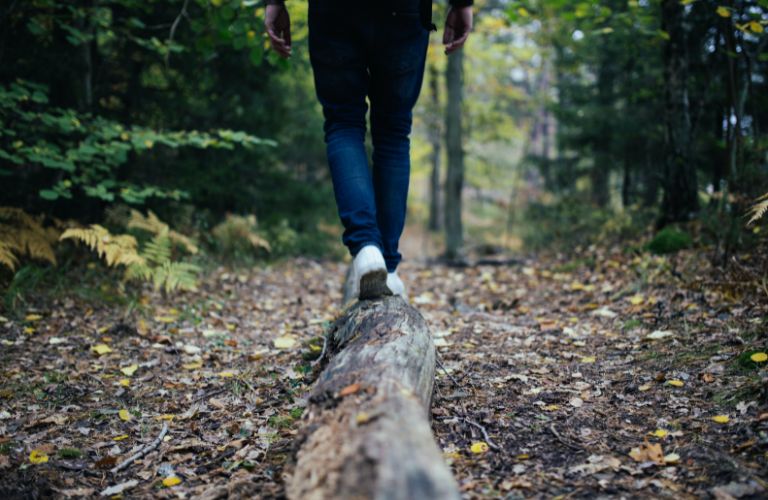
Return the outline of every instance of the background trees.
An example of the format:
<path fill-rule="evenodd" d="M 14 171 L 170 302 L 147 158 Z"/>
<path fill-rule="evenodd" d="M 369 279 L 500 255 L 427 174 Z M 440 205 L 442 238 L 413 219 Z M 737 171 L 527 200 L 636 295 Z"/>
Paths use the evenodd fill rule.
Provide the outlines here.
<path fill-rule="evenodd" d="M 439 251 L 453 258 L 476 248 L 528 249 L 573 237 L 586 240 L 601 232 L 702 220 L 702 234 L 724 251 L 748 242 L 741 218 L 752 200 L 766 191 L 766 85 L 768 4 L 763 0 L 607 0 L 595 3 L 573 0 L 480 0 L 475 31 L 464 53 L 446 60 L 434 35 L 414 136 L 414 185 L 409 223 L 436 231 Z M 306 47 L 306 2 L 291 2 L 296 54 L 288 64 L 267 51 L 259 2 L 238 0 L 178 0 L 169 2 L 36 0 L 6 3 L 0 11 L 0 175 L 3 183 L 2 205 L 85 223 L 103 222 L 108 210 L 120 205 L 150 210 L 204 239 L 216 240 L 207 229 L 225 219 L 226 212 L 258 215 L 258 231 L 275 242 L 273 252 L 320 253 L 337 248 L 338 229 L 322 143 L 321 118 L 315 99 Z M 438 2 L 434 13 L 439 26 L 445 7 Z"/>

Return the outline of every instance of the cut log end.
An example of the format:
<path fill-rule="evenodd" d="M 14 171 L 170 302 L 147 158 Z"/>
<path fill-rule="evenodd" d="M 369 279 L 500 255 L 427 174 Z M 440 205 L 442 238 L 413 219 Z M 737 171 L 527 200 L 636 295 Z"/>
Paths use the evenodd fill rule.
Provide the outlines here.
<path fill-rule="evenodd" d="M 306 438 L 297 454 L 296 467 L 287 484 L 287 495 L 294 499 L 350 498 L 412 499 L 417 498 L 460 498 L 455 482 L 433 438 L 429 422 L 429 411 L 435 372 L 435 348 L 424 318 L 400 297 L 387 297 L 372 301 L 361 301 L 349 308 L 335 324 L 329 342 L 330 361 L 316 382 L 310 396 Z"/>

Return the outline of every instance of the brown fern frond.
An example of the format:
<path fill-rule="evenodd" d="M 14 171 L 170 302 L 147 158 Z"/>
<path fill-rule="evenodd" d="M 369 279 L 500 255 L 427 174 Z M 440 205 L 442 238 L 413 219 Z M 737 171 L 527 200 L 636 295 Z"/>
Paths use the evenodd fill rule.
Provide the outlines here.
<path fill-rule="evenodd" d="M 14 253 L 10 247 L 1 241 L 0 242 L 0 264 L 4 265 L 10 269 L 11 271 L 15 271 L 16 267 L 18 264 L 18 260 L 15 256 Z"/>
<path fill-rule="evenodd" d="M 198 247 L 195 244 L 192 239 L 174 230 L 170 229 L 169 225 L 159 219 L 155 213 L 148 209 L 146 217 L 135 209 L 131 209 L 130 217 L 127 226 L 129 228 L 140 229 L 155 235 L 166 233 L 172 242 L 180 246 L 190 253 L 195 255 L 198 251 Z"/>
<path fill-rule="evenodd" d="M 754 204 L 750 208 L 747 215 L 750 215 L 750 218 L 747 223 L 747 227 L 753 224 L 762 218 L 768 210 L 768 192 L 755 200 Z"/>
<path fill-rule="evenodd" d="M 72 228 L 67 230 L 61 235 L 60 240 L 71 239 L 83 242 L 93 251 L 97 253 L 99 257 L 104 259 L 109 267 L 114 267 L 120 265 L 127 266 L 144 262 L 144 259 L 137 253 L 137 241 L 132 235 L 113 235 L 105 228 L 97 224 L 93 224 L 88 228 Z"/>

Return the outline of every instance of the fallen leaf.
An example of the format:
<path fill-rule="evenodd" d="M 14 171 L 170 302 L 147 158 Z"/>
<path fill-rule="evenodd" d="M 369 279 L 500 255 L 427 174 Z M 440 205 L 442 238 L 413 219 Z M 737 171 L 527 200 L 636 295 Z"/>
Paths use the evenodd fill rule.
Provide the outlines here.
<path fill-rule="evenodd" d="M 125 387 L 131 386 L 130 385 L 130 379 L 124 378 L 122 379 L 120 379 L 118 383 L 122 386 Z"/>
<path fill-rule="evenodd" d="M 559 406 L 555 404 L 550 404 L 552 405 L 543 406 L 542 409 L 546 411 L 555 411 L 559 409 Z"/>
<path fill-rule="evenodd" d="M 479 454 L 486 453 L 489 449 L 489 445 L 486 443 L 481 441 L 479 442 L 473 442 L 470 448 L 470 451 L 475 454 Z"/>
<path fill-rule="evenodd" d="M 131 376 L 135 373 L 138 368 L 138 364 L 133 364 L 131 365 L 120 369 L 120 370 L 123 374 L 129 377 Z"/>
<path fill-rule="evenodd" d="M 680 458 L 679 454 L 675 453 L 671 453 L 665 456 L 664 455 L 663 460 L 665 464 L 675 464 L 679 462 Z"/>
<path fill-rule="evenodd" d="M 112 438 L 115 441 L 121 441 L 129 438 L 129 435 L 125 435 L 119 435 Z"/>
<path fill-rule="evenodd" d="M 638 462 L 654 462 L 660 464 L 664 464 L 664 455 L 662 449 L 661 444 L 644 442 L 641 446 L 631 449 L 629 456 Z"/>
<path fill-rule="evenodd" d="M 728 415 L 717 415 L 712 417 L 713 421 L 719 424 L 724 424 L 728 423 L 730 419 Z"/>
<path fill-rule="evenodd" d="M 667 436 L 668 435 L 668 431 L 662 429 L 658 429 L 651 433 L 651 434 L 656 437 L 659 438 L 663 438 Z"/>
<path fill-rule="evenodd" d="M 753 353 L 750 357 L 751 360 L 756 363 L 762 363 L 767 361 L 768 359 L 768 355 L 764 352 L 756 352 L 758 353 Z"/>
<path fill-rule="evenodd" d="M 588 364 L 595 363 L 596 361 L 596 357 L 592 356 L 584 356 L 586 357 L 582 357 L 580 361 L 582 363 Z"/>
<path fill-rule="evenodd" d="M 275 347 L 279 349 L 289 349 L 295 346 L 296 342 L 295 338 L 291 335 L 288 335 L 275 338 L 273 342 Z"/>
<path fill-rule="evenodd" d="M 658 340 L 674 336 L 674 332 L 667 330 L 655 330 L 645 337 L 649 340 Z"/>
<path fill-rule="evenodd" d="M 92 346 L 90 350 L 100 356 L 106 354 L 113 352 L 111 348 L 108 345 L 104 344 L 97 344 L 99 345 Z"/>
<path fill-rule="evenodd" d="M 202 361 L 193 361 L 193 362 L 181 365 L 186 370 L 195 370 L 201 368 L 203 365 Z"/>
<path fill-rule="evenodd" d="M 339 392 L 339 397 L 343 397 L 356 393 L 360 390 L 361 386 L 359 383 L 355 383 L 349 385 L 345 387 Z"/>
<path fill-rule="evenodd" d="M 666 383 L 674 387 L 683 387 L 685 384 L 682 380 L 674 379 L 670 380 L 669 379 Z"/>
<path fill-rule="evenodd" d="M 49 460 L 48 454 L 41 450 L 33 450 L 29 456 L 29 461 L 33 464 L 38 464 L 47 463 Z"/>
<path fill-rule="evenodd" d="M 118 413 L 120 419 L 124 421 L 130 421 L 132 417 L 132 415 L 125 409 L 120 409 Z"/>
<path fill-rule="evenodd" d="M 182 482 L 180 478 L 176 476 L 170 476 L 163 479 L 162 484 L 166 487 L 172 487 L 177 485 L 181 483 Z"/>
<path fill-rule="evenodd" d="M 25 317 L 25 321 L 32 322 L 38 321 L 42 319 L 42 315 L 38 314 L 29 314 Z"/>

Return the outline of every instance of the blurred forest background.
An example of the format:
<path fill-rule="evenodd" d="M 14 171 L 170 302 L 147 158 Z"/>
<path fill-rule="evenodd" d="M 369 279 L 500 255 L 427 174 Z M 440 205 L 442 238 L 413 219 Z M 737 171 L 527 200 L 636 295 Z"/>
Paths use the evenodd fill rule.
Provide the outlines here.
<path fill-rule="evenodd" d="M 571 0 L 477 1 L 476 27 L 465 50 L 446 59 L 434 34 L 413 134 L 413 170 L 405 258 L 445 256 L 456 261 L 470 255 L 525 253 L 546 249 L 583 249 L 596 241 L 626 241 L 628 246 L 662 253 L 696 245 L 722 265 L 735 250 L 756 246 L 765 238 L 756 220 L 768 205 L 762 196 L 768 189 L 768 0 L 607 0 L 596 2 Z M 307 3 L 288 1 L 293 23 L 294 56 L 285 62 L 267 49 L 261 2 L 250 0 L 28 0 L 5 0 L 0 7 L 0 241 L 0 273 L 9 290 L 6 305 L 56 269 L 73 269 L 92 255 L 67 240 L 79 240 L 97 252 L 109 266 L 127 269 L 126 278 L 152 281 L 158 289 L 191 288 L 206 262 L 261 260 L 297 255 L 343 257 L 322 135 L 322 117 L 315 97 L 307 50 Z M 435 19 L 440 29 L 446 5 L 435 4 Z"/>

